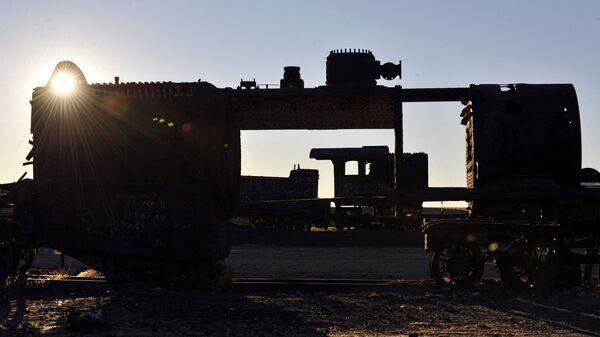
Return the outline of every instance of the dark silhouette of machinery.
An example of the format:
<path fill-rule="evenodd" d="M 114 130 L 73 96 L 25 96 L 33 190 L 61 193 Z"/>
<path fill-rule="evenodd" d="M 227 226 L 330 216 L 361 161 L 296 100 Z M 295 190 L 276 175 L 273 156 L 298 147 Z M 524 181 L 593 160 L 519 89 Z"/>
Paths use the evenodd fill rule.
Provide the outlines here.
<path fill-rule="evenodd" d="M 303 169 L 294 167 L 290 172 L 289 177 L 249 176 L 242 176 L 239 202 L 236 217 L 247 217 L 250 224 L 254 225 L 280 228 L 309 230 L 313 227 L 328 228 L 330 220 L 330 208 L 328 200 L 318 200 L 319 171 L 314 169 Z"/>
<path fill-rule="evenodd" d="M 393 203 L 398 211 L 416 202 L 463 200 L 470 202 L 473 211 L 469 220 L 441 220 L 424 225 L 426 251 L 433 253 L 430 265 L 433 278 L 441 285 L 461 287 L 474 285 L 481 276 L 485 259 L 497 261 L 503 281 L 516 286 L 537 287 L 556 284 L 578 284 L 580 263 L 585 265 L 584 281 L 590 283 L 592 267 L 599 262 L 600 191 L 589 180 L 597 180 L 598 172 L 581 169 L 581 140 L 577 99 L 572 84 L 549 84 L 473 85 L 462 88 L 406 88 L 377 85 L 377 78 L 391 79 L 400 75 L 400 64 L 380 64 L 369 51 L 332 52 L 327 59 L 327 83 L 323 86 L 305 89 L 297 68 L 287 68 L 279 89 L 262 89 L 253 81 L 237 89 L 220 89 L 206 82 L 175 83 L 171 82 L 131 83 L 88 84 L 80 70 L 71 62 L 61 62 L 46 86 L 33 89 L 31 104 L 32 151 L 27 157 L 35 178 L 1 186 L 0 278 L 26 271 L 36 247 L 45 246 L 60 250 L 105 272 L 109 278 L 125 273 L 132 275 L 184 271 L 217 263 L 229 255 L 227 220 L 235 214 L 240 186 L 240 130 L 295 129 L 394 129 L 395 135 L 394 153 L 403 153 L 402 103 L 453 101 L 466 103 L 461 115 L 466 128 L 468 188 L 406 188 L 404 172 L 409 169 L 402 156 L 394 156 L 393 187 L 386 195 L 340 196 L 329 200 L 339 204 Z"/>
<path fill-rule="evenodd" d="M 362 201 L 360 197 L 371 196 L 390 196 L 394 190 L 394 154 L 389 153 L 388 146 L 367 146 L 360 148 L 341 148 L 311 149 L 310 157 L 319 160 L 331 160 L 333 164 L 335 184 L 334 197 L 348 198 L 345 202 L 332 202 L 335 205 L 333 215 L 330 208 L 331 201 L 327 198 L 318 199 L 318 170 L 294 168 L 287 177 L 242 176 L 241 184 L 240 203 L 237 213 L 238 217 L 248 217 L 251 224 L 276 227 L 310 229 L 314 227 L 327 229 L 332 224 L 340 230 L 354 228 L 399 228 L 402 224 L 405 230 L 420 230 L 422 223 L 422 201 L 416 201 L 403 204 L 400 219 L 396 216 L 396 210 L 394 202 L 390 200 L 377 201 Z M 403 188 L 426 188 L 428 184 L 427 154 L 421 153 L 405 153 L 403 157 L 404 173 Z M 346 164 L 351 162 L 357 165 L 357 175 L 345 171 Z"/>
<path fill-rule="evenodd" d="M 376 80 L 382 78 L 390 80 L 401 76 L 401 64 L 394 64 L 389 62 L 382 65 L 375 58 L 371 51 L 354 49 L 352 50 L 336 50 L 331 52 L 327 58 L 326 66 L 327 72 L 327 86 L 358 87 L 376 85 Z"/>
<path fill-rule="evenodd" d="M 374 227 L 387 228 L 396 228 L 402 225 L 407 229 L 421 229 L 421 221 L 422 201 L 418 200 L 401 204 L 402 208 L 397 210 L 393 200 L 375 200 L 364 201 L 359 197 L 372 196 L 385 196 L 392 195 L 394 190 L 394 169 L 395 155 L 390 153 L 388 146 L 367 146 L 360 148 L 331 148 L 311 149 L 310 157 L 319 160 L 332 160 L 334 171 L 334 192 L 336 198 L 344 198 L 344 201 L 335 201 L 335 223 L 337 228 L 370 228 Z M 402 162 L 404 168 L 401 185 L 402 189 L 423 189 L 428 187 L 428 164 L 427 155 L 423 153 L 403 153 Z M 348 163 L 357 165 L 357 174 L 351 174 L 345 170 Z"/>

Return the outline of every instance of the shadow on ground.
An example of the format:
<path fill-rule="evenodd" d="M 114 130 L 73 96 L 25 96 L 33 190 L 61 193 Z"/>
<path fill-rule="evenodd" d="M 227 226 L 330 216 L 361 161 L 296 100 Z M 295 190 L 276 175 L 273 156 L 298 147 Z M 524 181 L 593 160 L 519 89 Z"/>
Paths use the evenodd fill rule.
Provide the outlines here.
<path fill-rule="evenodd" d="M 381 287 L 308 287 L 304 288 L 282 287 L 241 287 L 224 292 L 211 293 L 179 290 L 173 287 L 154 286 L 112 285 L 84 290 L 60 286 L 40 286 L 23 289 L 12 288 L 4 290 L 0 307 L 0 334 L 17 336 L 21 335 L 68 336 L 84 334 L 91 336 L 319 336 L 394 336 L 416 333 L 423 335 L 485 334 L 492 335 L 600 335 L 600 295 L 582 290 L 535 294 L 515 291 L 503 288 L 494 283 L 482 285 L 467 291 L 451 291 L 438 288 L 431 282 L 400 281 L 392 285 Z"/>

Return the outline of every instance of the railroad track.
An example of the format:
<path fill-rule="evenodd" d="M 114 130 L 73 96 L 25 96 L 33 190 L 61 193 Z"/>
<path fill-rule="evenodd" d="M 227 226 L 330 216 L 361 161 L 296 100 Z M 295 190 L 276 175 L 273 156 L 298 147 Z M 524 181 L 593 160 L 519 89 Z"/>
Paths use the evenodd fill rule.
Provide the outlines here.
<path fill-rule="evenodd" d="M 306 286 L 385 286 L 390 284 L 394 280 L 380 279 L 347 279 L 315 278 L 234 278 L 232 281 L 235 286 L 295 286 L 299 287 Z M 89 285 L 93 285 L 108 284 L 107 280 L 103 277 L 82 277 L 70 276 L 58 277 L 55 275 L 36 275 L 27 279 L 28 284 L 37 283 L 51 283 Z"/>

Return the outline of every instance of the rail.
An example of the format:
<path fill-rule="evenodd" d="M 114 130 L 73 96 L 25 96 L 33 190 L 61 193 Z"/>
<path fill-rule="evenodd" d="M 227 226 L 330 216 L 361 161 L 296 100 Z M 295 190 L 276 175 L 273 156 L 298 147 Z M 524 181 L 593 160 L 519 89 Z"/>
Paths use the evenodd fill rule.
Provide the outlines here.
<path fill-rule="evenodd" d="M 235 286 L 292 286 L 296 287 L 301 286 L 386 286 L 392 284 L 395 280 L 385 279 L 359 279 L 305 278 L 233 278 L 231 283 Z M 46 275 L 42 274 L 27 278 L 28 284 L 43 283 L 70 285 L 100 285 L 109 283 L 105 277 L 82 277 L 72 276 L 58 277 L 55 275 Z"/>
<path fill-rule="evenodd" d="M 400 201 L 459 201 L 482 200 L 542 200 L 565 199 L 577 199 L 581 198 L 590 199 L 600 199 L 600 188 L 572 187 L 540 188 L 531 189 L 496 191 L 463 188 L 461 187 L 432 187 L 430 188 L 422 189 L 400 190 L 391 195 L 319 198 L 293 199 L 244 202 L 250 204 L 285 203 L 296 202 L 321 201 L 337 202 L 341 204 L 358 202 L 365 203 L 386 203 Z"/>

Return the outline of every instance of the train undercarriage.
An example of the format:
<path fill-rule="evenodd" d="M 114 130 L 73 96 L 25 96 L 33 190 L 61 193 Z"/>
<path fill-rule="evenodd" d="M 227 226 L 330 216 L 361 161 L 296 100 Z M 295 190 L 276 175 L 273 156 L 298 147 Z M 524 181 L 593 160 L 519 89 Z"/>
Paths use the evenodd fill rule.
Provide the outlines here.
<path fill-rule="evenodd" d="M 504 200 L 500 199 L 498 193 L 482 194 L 479 203 L 485 203 L 485 207 L 489 209 L 498 205 L 504 206 L 508 203 L 527 205 L 545 206 L 538 209 L 538 219 L 528 218 L 525 214 L 532 211 L 525 208 L 520 210 L 521 216 L 515 215 L 512 221 L 488 219 L 442 220 L 427 223 L 423 229 L 426 251 L 431 253 L 429 267 L 432 278 L 441 286 L 464 288 L 473 286 L 479 282 L 483 273 L 485 262 L 493 262 L 503 284 L 517 288 L 542 289 L 577 286 L 581 284 L 588 286 L 592 285 L 592 273 L 596 265 L 600 263 L 599 251 L 600 247 L 600 190 L 596 187 L 582 187 L 573 189 L 556 189 L 552 192 L 535 191 L 503 194 Z M 519 199 L 528 194 L 527 199 Z"/>
<path fill-rule="evenodd" d="M 550 193 L 529 192 L 500 194 L 466 189 L 430 188 L 387 197 L 340 198 L 325 199 L 321 201 L 345 204 L 350 202 L 371 203 L 402 203 L 417 195 L 420 200 L 457 199 L 486 201 L 491 204 L 503 200 L 513 201 L 524 197 L 536 199 L 541 203 L 551 204 L 554 221 L 542 221 L 475 219 L 457 220 L 447 219 L 430 222 L 423 226 L 425 252 L 431 253 L 429 267 L 432 278 L 441 286 L 460 288 L 472 287 L 480 281 L 487 261 L 493 263 L 503 284 L 520 289 L 544 290 L 553 287 L 591 286 L 593 282 L 593 271 L 600 262 L 600 224 L 597 220 L 600 212 L 600 188 L 563 189 Z M 2 185 L 2 211 L 0 222 L 2 233 L 0 244 L 0 282 L 10 278 L 24 278 L 33 261 L 37 247 L 32 225 L 33 215 L 28 209 L 33 201 L 30 188 L 32 180 L 23 180 L 13 184 Z M 121 260 L 126 261 L 126 257 L 122 255 Z"/>
<path fill-rule="evenodd" d="M 431 253 L 429 266 L 431 275 L 438 285 L 461 288 L 474 286 L 482 278 L 485 262 L 493 262 L 501 280 L 506 285 L 521 289 L 532 289 L 541 290 L 553 287 L 568 287 L 592 284 L 592 270 L 600 261 L 598 253 L 600 234 L 596 231 L 600 223 L 580 224 L 565 226 L 549 223 L 534 223 L 442 220 L 428 224 L 424 230 L 426 238 L 425 249 Z M 582 264 L 584 268 L 583 278 L 581 268 Z"/>

